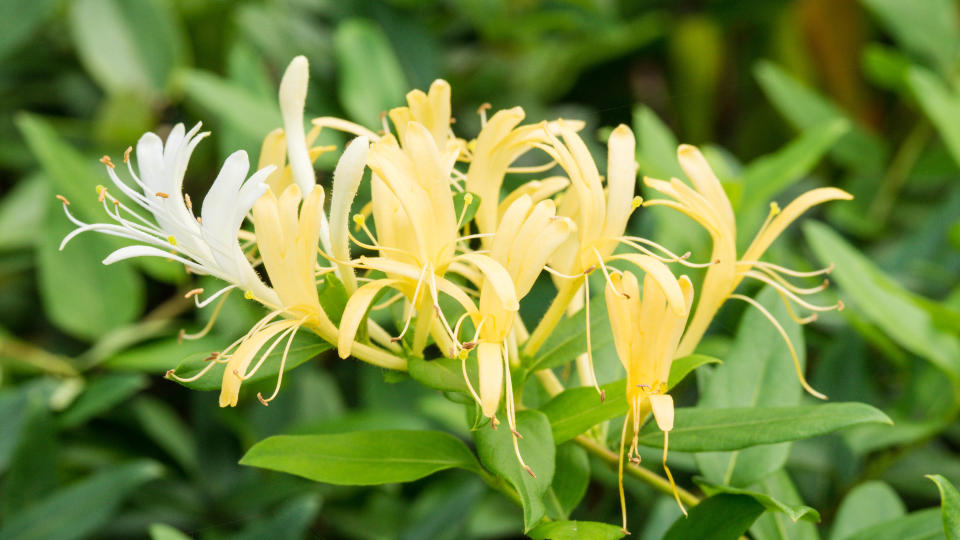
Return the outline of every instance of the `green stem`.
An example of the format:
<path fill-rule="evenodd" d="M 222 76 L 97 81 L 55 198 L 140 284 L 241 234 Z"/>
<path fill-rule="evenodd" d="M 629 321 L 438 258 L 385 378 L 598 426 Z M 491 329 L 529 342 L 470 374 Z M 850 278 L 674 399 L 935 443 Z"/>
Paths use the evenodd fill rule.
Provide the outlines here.
<path fill-rule="evenodd" d="M 523 355 L 528 358 L 532 357 L 540 348 L 566 313 L 567 308 L 573 297 L 579 290 L 584 278 L 580 277 L 568 281 L 561 287 L 547 311 L 525 344 L 523 351 Z"/>
<path fill-rule="evenodd" d="M 624 471 L 628 474 L 651 486 L 656 490 L 669 496 L 673 496 L 673 489 L 669 481 L 656 473 L 630 463 L 625 463 Z M 619 455 L 596 442 L 583 436 L 578 436 L 574 440 L 577 444 L 595 456 L 606 462 L 613 468 L 617 468 L 619 464 Z M 678 486 L 677 493 L 681 501 L 688 506 L 694 506 L 700 502 L 700 498 L 688 491 Z"/>

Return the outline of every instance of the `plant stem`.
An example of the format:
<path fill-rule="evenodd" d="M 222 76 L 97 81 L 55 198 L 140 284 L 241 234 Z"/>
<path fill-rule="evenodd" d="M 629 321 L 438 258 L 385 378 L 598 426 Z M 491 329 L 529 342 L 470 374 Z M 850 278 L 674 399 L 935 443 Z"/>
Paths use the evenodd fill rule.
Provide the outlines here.
<path fill-rule="evenodd" d="M 556 375 L 551 369 L 545 369 L 534 372 L 534 374 L 545 390 L 552 398 L 565 390 L 565 389 L 562 383 Z"/>
<path fill-rule="evenodd" d="M 894 205 L 900 190 L 908 178 L 923 150 L 926 146 L 932 134 L 932 129 L 930 123 L 924 119 L 920 119 L 904 140 L 893 158 L 869 209 L 870 220 L 885 222 L 890 211 Z"/>
<path fill-rule="evenodd" d="M 573 297 L 579 290 L 584 278 L 580 277 L 568 281 L 562 286 L 545 314 L 526 342 L 523 351 L 523 355 L 528 358 L 533 356 L 543 344 L 563 317 L 569 304 Z"/>
<path fill-rule="evenodd" d="M 673 496 L 673 489 L 668 480 L 653 472 L 630 463 L 624 463 L 624 472 L 648 484 L 656 490 L 669 496 Z M 590 453 L 604 461 L 615 468 L 619 465 L 619 455 L 596 442 L 581 435 L 573 440 Z M 677 493 L 681 501 L 688 506 L 694 506 L 700 502 L 700 498 L 688 491 L 678 486 Z"/>

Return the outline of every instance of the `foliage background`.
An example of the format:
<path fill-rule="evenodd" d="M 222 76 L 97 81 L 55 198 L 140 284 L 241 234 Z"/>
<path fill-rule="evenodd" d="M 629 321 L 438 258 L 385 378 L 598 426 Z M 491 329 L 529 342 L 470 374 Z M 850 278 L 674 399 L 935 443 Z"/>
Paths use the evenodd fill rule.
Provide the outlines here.
<path fill-rule="evenodd" d="M 230 304 L 211 338 L 177 345 L 176 331 L 204 324 L 181 293 L 195 285 L 178 267 L 162 261 L 101 267 L 100 261 L 114 243 L 106 238 L 81 236 L 62 253 L 56 247 L 70 227 L 53 195 L 63 193 L 88 220 L 97 216 L 94 186 L 105 182 L 98 156 L 118 156 L 144 132 L 202 119 L 214 135 L 194 154 L 186 190 L 201 194 L 224 157 L 238 146 L 257 156 L 261 136 L 280 123 L 274 95 L 279 73 L 294 54 L 306 54 L 313 71 L 307 113 L 341 115 L 371 126 L 411 88 L 426 88 L 436 76 L 452 82 L 458 133 L 476 133 L 478 105 L 524 106 L 531 121 L 560 115 L 587 120 L 587 134 L 624 122 L 638 132 L 641 173 L 661 177 L 675 172 L 674 141 L 701 144 L 743 205 L 762 219 L 767 199 L 817 184 L 838 185 L 857 198 L 817 213 L 850 243 L 844 245 L 815 226 L 797 227 L 777 244 L 777 259 L 836 262 L 839 295 L 850 308 L 806 328 L 807 356 L 813 385 L 838 401 L 864 401 L 882 409 L 898 422 L 895 430 L 857 429 L 792 445 L 786 470 L 803 500 L 824 516 L 820 526 L 788 524 L 752 534 L 764 538 L 847 538 L 873 523 L 939 504 L 937 487 L 922 475 L 936 472 L 960 483 L 957 381 L 960 377 L 960 167 L 960 96 L 955 92 L 960 31 L 955 4 L 948 0 L 647 1 L 429 0 L 356 1 L 4 0 L 0 2 L 0 452 L 0 538 L 178 537 L 175 528 L 196 537 L 480 538 L 517 535 L 521 510 L 465 471 L 447 472 L 410 484 L 363 488 L 329 486 L 236 465 L 246 448 L 268 435 L 390 427 L 433 428 L 468 435 L 461 409 L 436 392 L 326 354 L 300 368 L 269 409 L 245 398 L 237 409 L 220 410 L 212 393 L 189 391 L 159 377 L 189 353 L 207 351 L 249 327 L 259 315 L 239 300 Z M 629 483 L 632 527 L 644 538 L 658 538 L 677 516 L 673 501 Z M 593 479 L 573 517 L 617 523 L 616 478 L 602 463 L 592 462 Z M 665 227 L 655 213 L 637 218 L 633 228 L 672 246 L 705 249 L 704 239 L 683 226 Z M 733 336 L 742 310 L 733 306 L 722 311 L 716 334 Z M 687 481 L 696 469 L 692 458 L 675 452 L 674 466 Z M 609 353 L 601 369 L 604 382 L 621 378 Z M 696 403 L 697 387 L 688 383 L 678 395 L 684 404 Z M 731 340 L 717 337 L 710 344 L 721 357 Z"/>

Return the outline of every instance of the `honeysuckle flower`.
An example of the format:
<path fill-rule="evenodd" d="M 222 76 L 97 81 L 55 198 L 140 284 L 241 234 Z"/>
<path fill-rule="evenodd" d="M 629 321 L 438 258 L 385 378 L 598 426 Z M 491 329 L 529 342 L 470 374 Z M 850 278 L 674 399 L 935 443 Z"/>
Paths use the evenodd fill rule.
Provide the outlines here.
<path fill-rule="evenodd" d="M 672 475 L 666 463 L 669 432 L 673 429 L 674 409 L 672 397 L 666 393 L 671 364 L 675 356 L 693 300 L 693 286 L 687 277 L 674 278 L 664 266 L 662 272 L 645 274 L 642 293 L 637 279 L 631 272 L 613 273 L 605 290 L 605 297 L 611 327 L 618 356 L 626 371 L 628 413 L 624 423 L 620 445 L 619 484 L 624 530 L 626 532 L 626 510 L 623 483 L 623 464 L 625 443 L 628 427 L 632 426 L 633 439 L 627 455 L 633 462 L 639 462 L 637 451 L 638 435 L 647 411 L 651 411 L 658 426 L 664 434 L 663 467 L 673 489 L 678 504 L 683 510 Z M 683 304 L 679 311 L 667 298 L 678 293 L 682 296 Z M 650 259 L 651 268 L 664 264 L 658 261 Z"/>
<path fill-rule="evenodd" d="M 337 329 L 320 305 L 317 287 L 317 275 L 333 269 L 318 269 L 318 243 L 330 251 L 330 235 L 324 210 L 324 189 L 315 182 L 313 159 L 328 148 L 309 148 L 320 128 L 314 128 L 309 136 L 304 133 L 303 118 L 309 71 L 306 59 L 298 56 L 290 63 L 281 80 L 279 98 L 284 125 L 282 130 L 273 132 L 265 139 L 261 161 L 271 163 L 266 172 L 277 171 L 268 180 L 272 185 L 262 187 L 253 202 L 242 210 L 244 215 L 251 209 L 257 248 L 272 285 L 269 298 L 256 298 L 272 310 L 244 336 L 212 357 L 209 366 L 189 379 L 167 374 L 182 381 L 198 378 L 215 365 L 225 363 L 219 402 L 222 407 L 236 405 L 243 381 L 252 377 L 281 342 L 286 340 L 274 393 L 265 399 L 260 393 L 258 398 L 265 406 L 277 396 L 282 382 L 283 370 L 293 339 L 301 328 L 306 328 L 329 342 L 337 342 Z M 372 348 L 360 345 L 360 356 L 379 365 L 397 368 L 404 366 L 402 360 Z M 363 158 L 356 159 L 357 150 L 352 146 L 341 158 L 338 168 L 342 171 L 363 170 Z M 356 148 L 365 149 L 363 143 Z"/>
<path fill-rule="evenodd" d="M 411 306 L 400 336 L 404 334 L 414 313 L 418 315 L 412 347 L 415 354 L 420 354 L 426 345 L 428 335 L 433 335 L 444 354 L 455 354 L 451 328 L 439 310 L 439 292 L 452 295 L 467 312 L 476 310 L 470 297 L 443 277 L 455 261 L 475 268 L 490 281 L 505 309 L 515 311 L 520 307 L 508 272 L 498 263 L 486 255 L 473 252 L 457 253 L 464 238 L 459 237 L 463 215 L 456 215 L 451 188 L 451 176 L 460 149 L 455 143 L 439 148 L 436 134 L 419 121 L 410 121 L 400 131 L 400 141 L 390 133 L 371 144 L 367 161 L 372 173 L 372 210 L 377 236 L 362 225 L 372 244 L 355 240 L 361 247 L 378 251 L 378 257 L 360 257 L 358 267 L 385 272 L 388 278 L 372 281 L 357 289 L 348 302 L 341 323 L 338 350 L 343 358 L 350 354 L 355 336 L 371 301 L 382 288 L 390 287 L 405 295 Z"/>
<path fill-rule="evenodd" d="M 199 218 L 195 215 L 190 197 L 183 192 L 183 182 L 190 156 L 197 145 L 209 133 L 200 131 L 199 123 L 187 133 L 181 123 L 172 129 L 165 143 L 154 133 L 143 134 L 136 146 L 137 175 L 130 160 L 132 149 L 126 150 L 123 160 L 135 185 L 131 187 L 118 176 L 116 167 L 106 155 L 102 160 L 115 187 L 131 201 L 153 215 L 151 220 L 109 193 L 108 188 L 98 185 L 99 200 L 113 223 L 84 223 L 71 214 L 66 199 L 62 199 L 67 217 L 79 227 L 65 237 L 60 246 L 61 250 L 77 235 L 87 231 L 95 231 L 132 240 L 137 244 L 118 249 L 107 256 L 103 262 L 109 264 L 134 257 L 151 256 L 176 260 L 195 273 L 213 275 L 231 284 L 199 305 L 203 305 L 231 288 L 239 288 L 265 302 L 276 302 L 276 295 L 261 280 L 244 254 L 238 237 L 243 220 L 254 203 L 267 190 L 264 180 L 272 171 L 272 167 L 261 169 L 248 178 L 249 160 L 245 151 L 236 151 L 227 158 L 203 201 Z"/>
<path fill-rule="evenodd" d="M 780 293 L 796 322 L 805 323 L 814 319 L 816 312 L 843 308 L 842 302 L 829 306 L 818 306 L 803 300 L 800 296 L 821 291 L 827 286 L 826 280 L 821 286 L 803 289 L 792 284 L 783 276 L 810 277 L 828 273 L 830 268 L 809 272 L 797 272 L 760 260 L 766 250 L 781 233 L 804 212 L 813 206 L 832 200 L 849 200 L 853 196 L 842 190 L 831 187 L 813 189 L 799 196 L 782 210 L 774 202 L 768 217 L 743 255 L 739 260 L 736 249 L 736 223 L 732 206 L 719 181 L 698 148 L 682 144 L 678 149 L 678 159 L 693 188 L 676 178 L 668 181 L 644 178 L 647 185 L 672 199 L 646 201 L 645 205 L 667 206 L 688 215 L 707 230 L 713 241 L 712 263 L 706 273 L 697 307 L 678 350 L 678 355 L 683 356 L 693 352 L 716 313 L 727 298 L 741 299 L 759 309 L 774 325 L 785 341 L 793 358 L 798 377 L 803 387 L 812 395 L 825 399 L 824 395 L 813 389 L 805 379 L 796 352 L 785 331 L 766 309 L 749 297 L 733 293 L 744 278 L 749 277 L 770 285 Z M 814 312 L 810 317 L 800 318 L 793 314 L 790 301 Z"/>
<path fill-rule="evenodd" d="M 474 220 L 480 233 L 492 233 L 496 232 L 501 208 L 505 210 L 513 200 L 498 204 L 504 177 L 507 172 L 537 172 L 550 169 L 556 164 L 551 161 L 542 166 L 516 169 L 510 166 L 521 156 L 535 147 L 535 143 L 545 144 L 548 140 L 543 124 L 518 126 L 526 115 L 520 106 L 509 109 L 498 111 L 487 121 L 484 108 L 481 108 L 482 129 L 476 138 L 469 145 L 469 158 L 470 164 L 465 177 L 465 190 L 479 195 L 480 201 Z M 568 185 L 567 180 L 561 181 L 542 181 L 535 180 L 518 188 L 516 197 L 524 193 L 540 199 L 550 197 Z M 484 247 L 489 247 L 492 236 L 482 237 Z M 557 131 L 557 123 L 546 125 L 552 131 Z M 579 128 L 582 124 L 578 123 L 574 126 Z"/>
<path fill-rule="evenodd" d="M 558 213 L 571 219 L 577 224 L 577 233 L 559 247 L 550 260 L 550 266 L 561 274 L 557 280 L 558 293 L 543 319 L 531 335 L 523 350 L 527 356 L 533 355 L 546 339 L 555 324 L 571 306 L 579 305 L 575 298 L 579 291 L 586 297 L 582 304 L 587 310 L 589 305 L 589 288 L 584 285 L 585 276 L 598 266 L 608 275 L 605 263 L 613 259 L 626 259 L 647 267 L 649 260 L 656 260 L 656 255 L 623 235 L 631 213 L 640 206 L 640 198 L 634 196 L 636 174 L 635 151 L 635 137 L 629 127 L 621 125 L 613 130 L 608 141 L 606 189 L 586 144 L 567 122 L 557 121 L 558 139 L 549 128 L 542 130 L 550 143 L 535 145 L 553 158 L 569 177 L 570 187 L 561 197 Z M 587 353 L 578 360 L 578 372 L 582 383 L 594 386 L 603 398 L 594 374 L 589 345 Z M 648 255 L 631 253 L 612 255 L 617 245 L 625 242 L 634 245 Z M 589 344 L 590 339 L 588 322 L 586 331 Z"/>
<path fill-rule="evenodd" d="M 552 252 L 568 237 L 576 226 L 569 219 L 557 216 L 554 201 L 547 199 L 535 204 L 528 195 L 523 195 L 508 208 L 491 242 L 490 258 L 501 264 L 510 276 L 517 298 L 521 299 L 529 292 Z M 520 455 L 516 440 L 518 436 L 511 379 L 508 343 L 516 316 L 516 311 L 505 308 L 492 282 L 485 277 L 480 290 L 479 310 L 476 314 L 466 313 L 472 316 L 476 331 L 470 347 L 476 345 L 479 377 L 479 394 L 473 389 L 464 366 L 464 377 L 471 392 L 480 405 L 483 414 L 496 423 L 495 417 L 505 388 L 506 394 L 505 405 L 508 424 L 514 435 L 514 448 L 518 458 L 526 470 L 533 474 Z M 461 354 L 461 360 L 466 360 L 466 349 Z"/>

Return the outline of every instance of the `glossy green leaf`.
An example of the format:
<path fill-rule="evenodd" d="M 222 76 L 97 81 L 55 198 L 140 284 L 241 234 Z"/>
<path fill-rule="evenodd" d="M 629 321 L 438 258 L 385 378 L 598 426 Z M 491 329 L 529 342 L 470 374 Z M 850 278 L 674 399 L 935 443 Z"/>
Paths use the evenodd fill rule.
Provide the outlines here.
<path fill-rule="evenodd" d="M 906 514 L 906 508 L 897 493 L 886 483 L 879 481 L 870 481 L 857 486 L 846 495 L 840 505 L 831 530 L 830 540 L 843 540 L 862 530 L 874 525 Z"/>
<path fill-rule="evenodd" d="M 76 49 L 87 70 L 103 88 L 110 92 L 133 90 L 158 92 L 164 89 L 171 72 L 183 62 L 182 30 L 168 3 L 160 0 L 79 0 L 70 3 L 70 29 Z"/>
<path fill-rule="evenodd" d="M 755 540 L 820 540 L 816 525 L 807 521 L 793 521 L 783 512 L 765 512 L 753 525 L 750 529 L 750 533 Z M 803 501 L 796 487 L 785 469 L 780 469 L 749 489 L 769 495 L 787 504 L 797 506 L 802 505 Z"/>
<path fill-rule="evenodd" d="M 171 337 L 128 348 L 108 357 L 100 366 L 104 368 L 116 371 L 139 371 L 158 374 L 162 374 L 177 365 L 180 360 L 190 355 L 201 354 L 207 355 L 225 343 L 229 343 L 232 339 L 217 335 L 208 335 L 196 340 L 181 340 L 176 337 Z M 195 330 L 187 326 L 188 331 Z"/>
<path fill-rule="evenodd" d="M 876 16 L 903 48 L 938 68 L 943 74 L 949 74 L 954 69 L 960 49 L 960 26 L 957 22 L 958 14 L 955 3 L 948 0 L 925 0 L 921 2 L 903 2 L 899 0 L 860 0 Z"/>
<path fill-rule="evenodd" d="M 960 97 L 948 87 L 946 83 L 936 75 L 928 70 L 914 65 L 907 72 L 907 83 L 925 115 L 938 131 L 955 162 L 960 166 L 960 109 Z"/>
<path fill-rule="evenodd" d="M 845 540 L 932 540 L 944 538 L 944 533 L 940 510 L 935 508 L 918 511 L 895 519 L 887 520 L 862 530 L 846 538 Z"/>
<path fill-rule="evenodd" d="M 522 502 L 524 513 L 524 528 L 527 532 L 538 523 L 545 513 L 543 499 L 553 480 L 555 469 L 555 446 L 547 417 L 538 411 L 527 410 L 516 412 L 517 430 L 523 438 L 519 440 L 519 451 L 524 460 L 533 472 L 533 476 L 521 466 L 515 454 L 511 432 L 505 422 L 496 430 L 488 423 L 474 432 L 475 440 L 479 457 L 484 466 L 493 473 L 509 482 L 518 493 Z"/>
<path fill-rule="evenodd" d="M 450 391 L 467 393 L 468 389 L 464 379 L 462 361 L 456 358 L 439 358 L 427 360 L 419 357 L 411 356 L 408 360 L 408 371 L 411 378 L 428 387 L 444 391 Z M 477 384 L 477 364 L 475 359 L 468 358 L 466 363 L 467 371 L 475 388 Z"/>
<path fill-rule="evenodd" d="M 764 506 L 750 496 L 721 493 L 704 500 L 689 510 L 689 516 L 681 516 L 666 533 L 664 540 L 689 540 L 693 539 L 732 540 L 739 538 L 764 511 Z"/>
<path fill-rule="evenodd" d="M 702 409 L 741 407 L 782 407 L 799 405 L 803 391 L 799 383 L 789 349 L 763 313 L 755 309 L 747 309 L 742 318 L 733 345 L 723 364 L 711 372 L 697 406 Z M 698 468 L 710 482 L 743 488 L 755 483 L 785 465 L 790 447 L 789 442 L 775 445 L 759 446 L 729 453 L 703 453 L 696 456 Z M 755 298 L 776 318 L 787 333 L 797 352 L 801 366 L 805 366 L 805 340 L 800 326 L 791 319 L 777 291 L 771 287 L 766 287 Z"/>
<path fill-rule="evenodd" d="M 944 532 L 948 540 L 956 540 L 960 539 L 960 493 L 953 484 L 942 475 L 936 474 L 926 476 L 936 484 L 941 496 L 941 509 Z"/>
<path fill-rule="evenodd" d="M 556 327 L 529 365 L 529 371 L 533 372 L 542 369 L 547 369 L 563 365 L 573 361 L 579 355 L 587 351 L 587 342 L 585 329 L 586 325 L 586 310 L 582 309 L 573 315 L 562 320 Z M 591 342 L 594 351 L 600 349 L 613 341 L 610 329 L 607 312 L 603 295 L 597 295 L 590 301 L 590 320 Z"/>
<path fill-rule="evenodd" d="M 960 378 L 960 339 L 956 336 L 939 330 L 933 323 L 930 313 L 913 300 L 912 295 L 837 234 L 826 226 L 815 222 L 806 222 L 804 226 L 805 235 L 816 255 L 822 263 L 835 265 L 831 277 L 835 279 L 844 295 L 856 309 L 903 347 L 929 360 L 955 379 Z"/>
<path fill-rule="evenodd" d="M 319 482 L 341 485 L 373 485 L 413 481 L 445 469 L 460 468 L 472 471 L 479 471 L 477 460 L 461 440 L 447 433 L 432 431 L 382 430 L 316 435 L 280 435 L 267 438 L 252 446 L 241 460 L 240 464 L 294 474 Z"/>
<path fill-rule="evenodd" d="M 5 520 L 0 529 L 0 540 L 8 540 L 30 538 L 42 538 L 48 540 L 67 540 L 83 538 L 92 534 L 112 516 L 126 498 L 144 483 L 160 476 L 162 468 L 152 461 L 134 461 L 95 473 L 56 492 L 20 513 Z"/>
<path fill-rule="evenodd" d="M 544 523 L 529 531 L 526 535 L 535 540 L 617 540 L 625 536 L 620 527 L 605 523 L 584 521 L 555 521 Z"/>
<path fill-rule="evenodd" d="M 890 419 L 880 410 L 862 403 L 827 403 L 820 405 L 789 407 L 770 407 L 715 409 L 677 408 L 675 426 L 669 437 L 671 450 L 686 452 L 705 452 L 737 450 L 754 446 L 797 440 L 823 435 L 846 427 L 868 423 L 891 423 Z M 639 442 L 645 446 L 662 447 L 663 435 L 654 423 L 650 423 L 642 430 Z"/>
<path fill-rule="evenodd" d="M 539 409 L 549 418 L 555 442 L 559 444 L 580 435 L 601 422 L 625 414 L 627 410 L 625 380 L 620 380 L 601 386 L 605 399 L 601 400 L 595 389 L 591 387 L 582 387 L 569 389 L 556 396 Z M 694 354 L 674 360 L 672 364 L 667 387 L 672 388 L 696 368 L 709 363 L 721 363 L 718 359 L 706 355 Z"/>
<path fill-rule="evenodd" d="M 0 251 L 24 248 L 34 245 L 43 232 L 43 227 L 49 205 L 48 201 L 51 196 L 49 182 L 41 173 L 20 179 L 0 200 L 0 228 L 4 233 L 0 238 Z"/>
<path fill-rule="evenodd" d="M 555 472 L 552 484 L 544 497 L 547 516 L 555 520 L 568 519 L 571 513 L 577 506 L 585 495 L 590 479 L 590 465 L 589 458 L 585 449 L 570 442 L 556 446 Z"/>
<path fill-rule="evenodd" d="M 840 119 L 850 120 L 838 107 L 797 80 L 775 64 L 765 61 L 757 64 L 753 70 L 761 88 L 777 110 L 796 128 L 803 131 Z M 843 165 L 857 170 L 874 171 L 880 170 L 885 162 L 886 148 L 881 140 L 858 126 L 851 123 L 851 130 L 839 139 L 830 152 Z"/>
<path fill-rule="evenodd" d="M 708 497 L 720 493 L 724 493 L 736 495 L 745 495 L 753 498 L 762 505 L 769 512 L 780 512 L 786 515 L 791 521 L 796 522 L 802 520 L 814 523 L 820 522 L 820 515 L 818 511 L 808 506 L 789 504 L 765 493 L 711 483 L 701 479 L 697 483 Z"/>
<path fill-rule="evenodd" d="M 310 360 L 322 352 L 329 350 L 333 346 L 304 331 L 297 334 L 288 352 L 284 369 L 285 373 Z M 280 344 L 273 350 L 258 370 L 250 378 L 245 380 L 244 384 L 249 385 L 257 381 L 276 378 L 279 371 L 285 344 Z M 193 381 L 180 383 L 184 386 L 197 390 L 215 390 L 220 388 L 224 371 L 226 367 L 226 363 L 219 363 L 198 379 Z M 195 375 L 207 366 L 208 359 L 212 351 L 192 354 L 183 359 L 176 367 L 175 374 L 182 378 L 188 378 Z M 256 362 L 260 361 L 260 355 L 256 355 Z"/>
<path fill-rule="evenodd" d="M 0 493 L 0 510 L 3 516 L 13 516 L 41 500 L 55 490 L 61 482 L 58 473 L 59 458 L 62 441 L 58 434 L 58 426 L 41 392 L 34 390 L 29 397 L 30 402 L 28 408 L 24 412 L 24 424 L 16 445 L 16 449 L 11 458 L 9 468 L 3 476 L 3 489 Z"/>
<path fill-rule="evenodd" d="M 367 127 L 380 126 L 380 113 L 403 104 L 408 86 L 401 68 L 386 37 L 380 28 L 370 21 L 359 19 L 348 19 L 339 24 L 334 35 L 334 51 L 339 71 L 338 84 L 338 96 L 343 107 L 351 119 Z"/>

